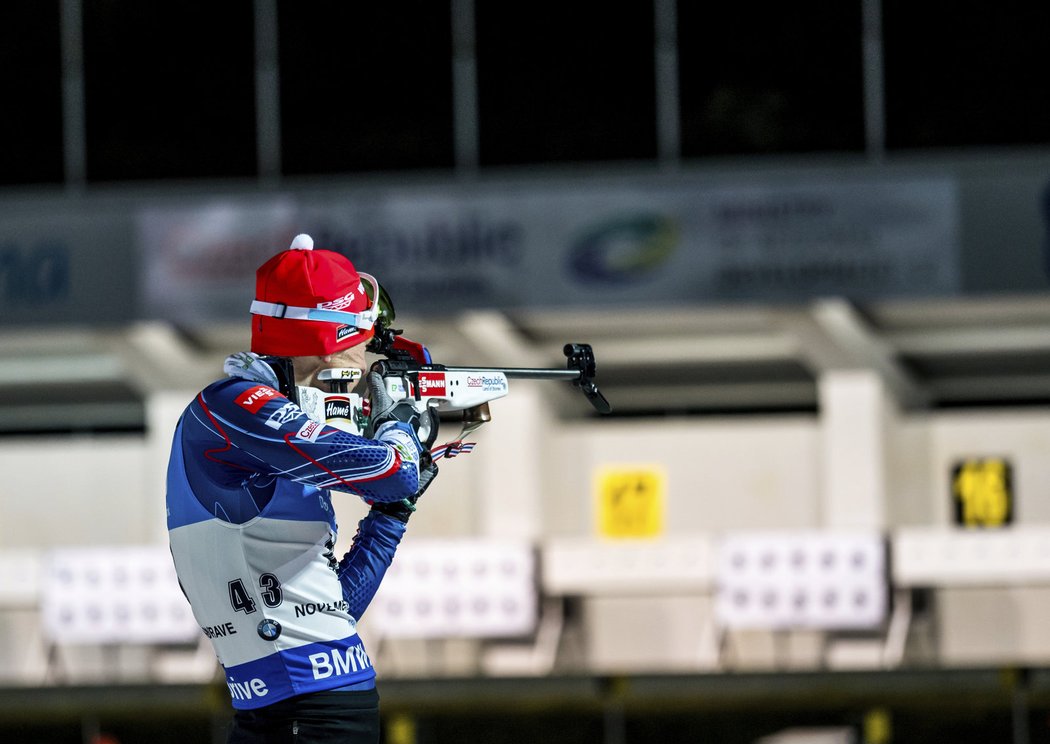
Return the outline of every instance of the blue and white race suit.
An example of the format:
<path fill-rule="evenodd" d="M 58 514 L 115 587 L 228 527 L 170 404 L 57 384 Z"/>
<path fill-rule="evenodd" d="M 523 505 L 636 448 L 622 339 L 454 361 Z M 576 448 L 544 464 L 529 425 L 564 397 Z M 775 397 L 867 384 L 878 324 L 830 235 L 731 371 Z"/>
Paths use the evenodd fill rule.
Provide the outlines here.
<path fill-rule="evenodd" d="M 339 561 L 334 554 L 338 529 L 329 489 L 351 492 L 369 502 L 397 501 L 417 493 L 419 442 L 404 424 L 387 424 L 374 439 L 365 439 L 308 419 L 298 406 L 272 387 L 235 376 L 209 385 L 187 407 L 176 428 L 167 477 L 167 517 L 171 550 L 180 582 L 203 632 L 210 638 L 224 671 L 235 709 L 256 709 L 295 695 L 330 689 L 366 689 L 374 686 L 375 671 L 356 631 L 356 623 L 376 592 L 406 527 L 402 522 L 372 510 L 360 523 L 351 548 Z"/>

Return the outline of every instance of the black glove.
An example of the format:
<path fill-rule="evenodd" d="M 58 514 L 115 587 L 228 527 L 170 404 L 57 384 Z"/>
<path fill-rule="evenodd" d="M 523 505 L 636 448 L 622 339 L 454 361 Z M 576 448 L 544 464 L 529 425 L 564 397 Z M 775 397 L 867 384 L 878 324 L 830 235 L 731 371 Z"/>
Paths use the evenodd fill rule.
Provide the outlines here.
<path fill-rule="evenodd" d="M 427 451 L 421 459 L 419 470 L 419 490 L 411 497 L 394 502 L 374 502 L 370 510 L 389 516 L 407 524 L 409 518 L 416 510 L 416 503 L 436 476 L 439 469 Z"/>
<path fill-rule="evenodd" d="M 425 445 L 419 442 L 420 415 L 409 399 L 394 402 L 386 392 L 382 375 L 373 371 L 368 374 L 367 380 L 370 393 L 371 416 L 367 436 L 374 437 L 377 430 L 384 424 L 390 422 L 398 422 L 407 424 L 412 428 L 419 449 L 418 470 L 419 475 L 417 492 L 411 497 L 395 502 L 377 502 L 372 505 L 373 510 L 407 523 L 408 519 L 416 509 L 416 503 L 437 474 L 438 469 Z"/>

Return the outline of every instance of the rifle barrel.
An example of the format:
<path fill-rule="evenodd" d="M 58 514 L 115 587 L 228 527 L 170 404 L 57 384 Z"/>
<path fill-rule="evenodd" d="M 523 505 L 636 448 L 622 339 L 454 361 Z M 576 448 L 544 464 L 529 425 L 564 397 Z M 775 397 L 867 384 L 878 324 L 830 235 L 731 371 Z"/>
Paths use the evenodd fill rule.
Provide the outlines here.
<path fill-rule="evenodd" d="M 447 365 L 444 370 L 452 372 L 504 373 L 508 378 L 517 379 L 566 379 L 575 380 L 580 378 L 582 373 L 578 370 L 566 369 L 520 368 L 452 367 Z"/>

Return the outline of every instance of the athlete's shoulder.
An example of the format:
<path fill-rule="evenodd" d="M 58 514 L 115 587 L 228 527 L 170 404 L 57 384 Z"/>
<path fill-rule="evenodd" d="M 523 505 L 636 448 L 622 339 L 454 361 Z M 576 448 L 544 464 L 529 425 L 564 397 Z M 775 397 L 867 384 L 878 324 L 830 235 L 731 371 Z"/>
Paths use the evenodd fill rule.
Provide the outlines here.
<path fill-rule="evenodd" d="M 251 414 L 256 414 L 269 403 L 275 402 L 286 403 L 288 398 L 274 388 L 258 382 L 234 377 L 229 377 L 212 383 L 202 390 L 199 397 L 204 401 L 206 405 L 224 407 L 234 406 Z"/>
<path fill-rule="evenodd" d="M 263 426 L 275 431 L 296 433 L 308 418 L 298 405 L 279 391 L 262 383 L 236 378 L 231 378 L 211 384 L 200 394 L 200 404 L 219 418 L 248 429 Z M 322 432 L 315 426 L 310 429 L 311 442 Z"/>

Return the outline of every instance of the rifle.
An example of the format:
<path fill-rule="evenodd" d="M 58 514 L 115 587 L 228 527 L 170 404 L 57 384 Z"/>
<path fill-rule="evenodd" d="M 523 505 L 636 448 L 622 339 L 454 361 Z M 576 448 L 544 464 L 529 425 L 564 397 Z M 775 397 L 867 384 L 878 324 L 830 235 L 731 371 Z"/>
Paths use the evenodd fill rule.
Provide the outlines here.
<path fill-rule="evenodd" d="M 401 329 L 390 329 L 382 318 L 376 321 L 374 336 L 365 349 L 386 358 L 374 363 L 370 369 L 383 377 L 386 392 L 394 402 L 408 398 L 423 420 L 419 433 L 420 441 L 429 449 L 436 439 L 440 414 L 462 411 L 462 429 L 458 437 L 434 457 L 449 457 L 469 449 L 461 440 L 492 418 L 487 404 L 508 394 L 510 379 L 560 380 L 569 382 L 582 393 L 599 414 L 611 413 L 611 406 L 594 381 L 596 366 L 592 346 L 582 343 L 567 343 L 563 348 L 567 368 L 474 367 L 454 366 L 434 363 L 426 346 L 403 337 Z"/>

